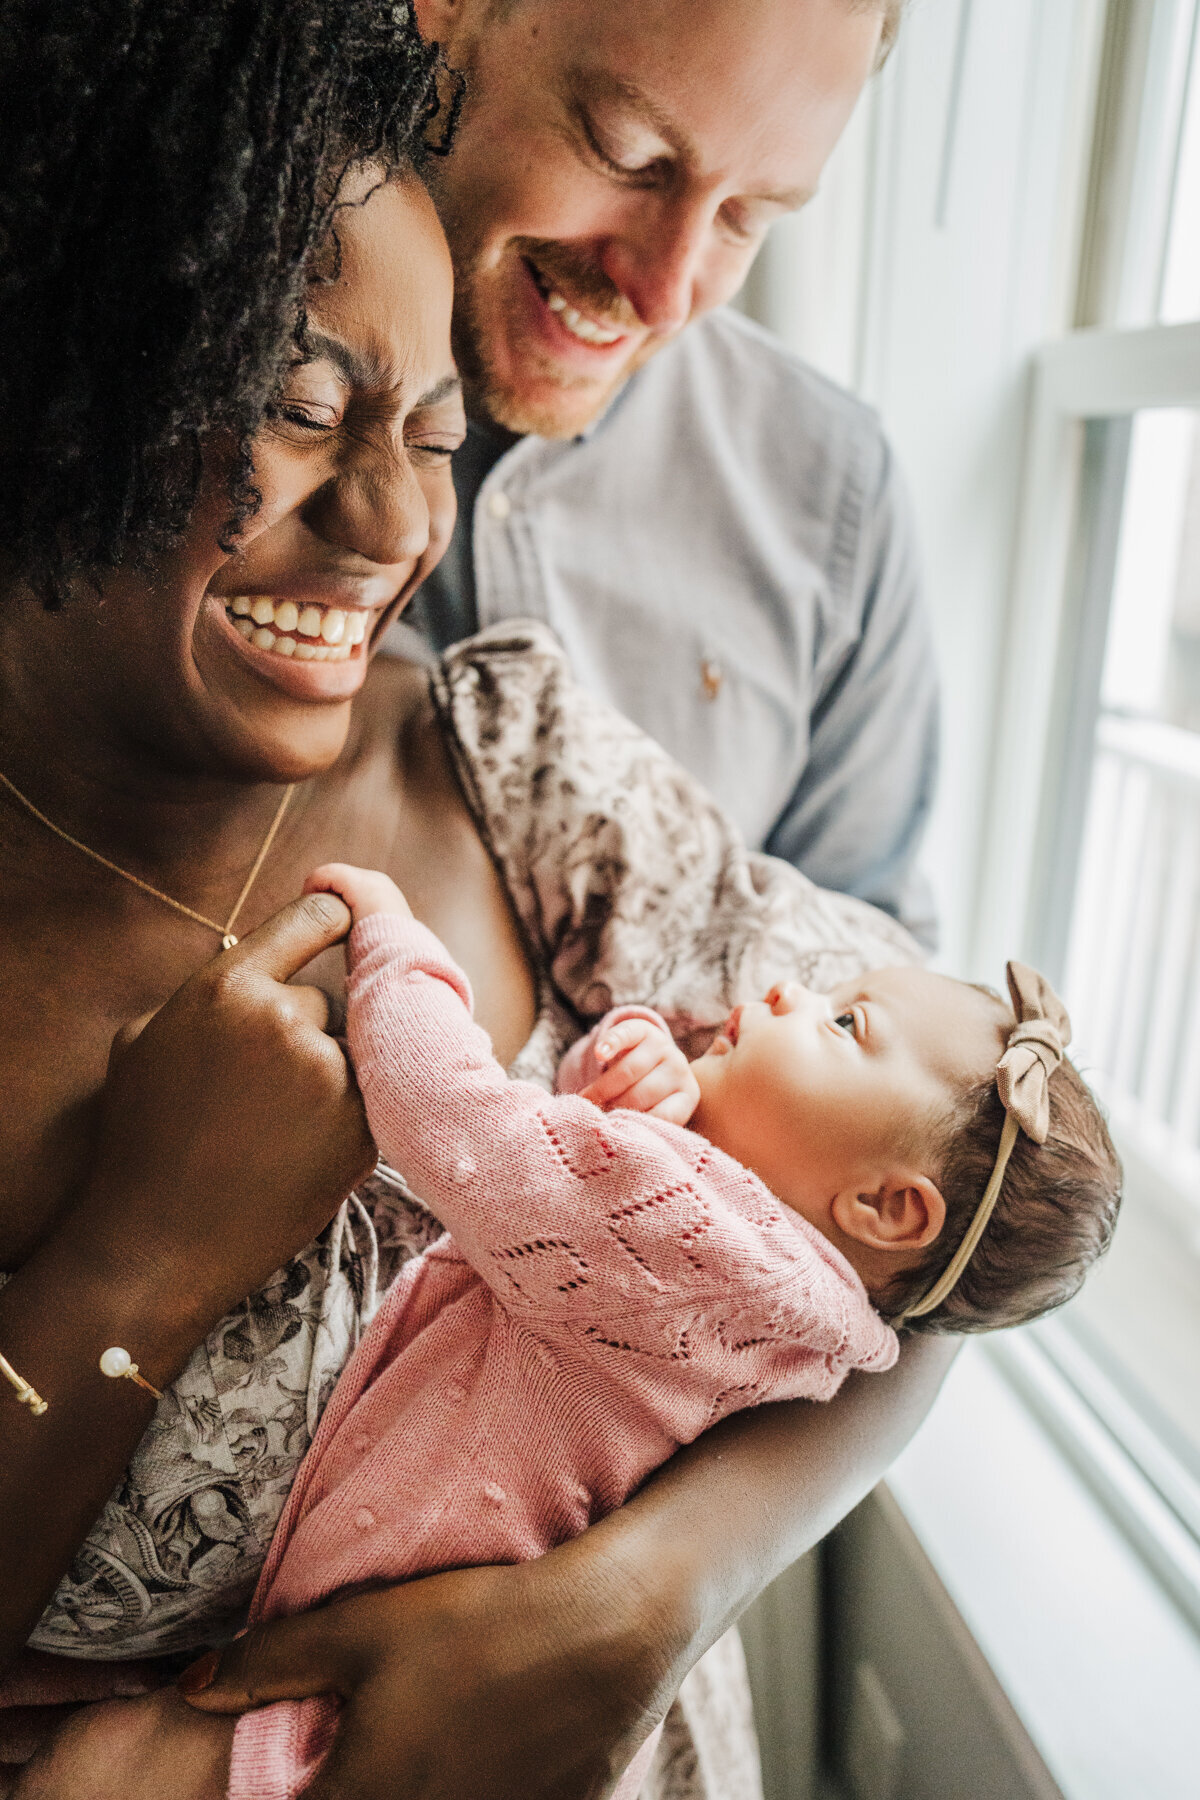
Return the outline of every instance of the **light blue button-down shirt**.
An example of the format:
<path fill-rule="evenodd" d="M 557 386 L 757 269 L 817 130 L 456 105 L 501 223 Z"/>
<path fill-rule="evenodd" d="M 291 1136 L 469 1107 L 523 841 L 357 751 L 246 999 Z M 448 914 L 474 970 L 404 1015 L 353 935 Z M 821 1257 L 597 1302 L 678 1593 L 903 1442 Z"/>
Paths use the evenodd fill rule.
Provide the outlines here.
<path fill-rule="evenodd" d="M 516 438 L 476 425 L 455 464 L 461 511 L 453 545 L 397 630 L 414 627 L 437 648 L 505 617 L 540 617 L 560 636 L 579 678 L 664 744 L 726 806 L 750 844 L 788 859 L 821 884 L 874 901 L 930 940 L 932 928 L 925 887 L 913 867 L 930 802 L 936 761 L 936 683 L 929 631 L 920 600 L 908 509 L 875 413 L 791 356 L 778 342 L 734 312 L 722 311 L 694 324 L 633 377 L 598 423 L 574 441 Z"/>

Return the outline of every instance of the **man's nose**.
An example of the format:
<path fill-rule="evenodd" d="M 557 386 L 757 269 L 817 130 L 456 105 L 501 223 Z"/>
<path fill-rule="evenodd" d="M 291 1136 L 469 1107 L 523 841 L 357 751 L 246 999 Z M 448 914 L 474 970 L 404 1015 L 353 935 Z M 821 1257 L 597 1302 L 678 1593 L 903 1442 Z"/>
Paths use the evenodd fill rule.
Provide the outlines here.
<path fill-rule="evenodd" d="M 407 454 L 382 447 L 361 447 L 311 498 L 305 510 L 305 522 L 327 542 L 384 568 L 415 561 L 424 554 L 430 542 L 430 514 L 426 497 Z"/>
<path fill-rule="evenodd" d="M 681 329 L 691 318 L 704 285 L 704 276 L 710 248 L 711 219 L 707 207 L 677 203 L 668 207 L 646 206 L 635 223 L 609 240 L 600 253 L 602 271 L 633 307 L 644 326 L 665 335 Z"/>

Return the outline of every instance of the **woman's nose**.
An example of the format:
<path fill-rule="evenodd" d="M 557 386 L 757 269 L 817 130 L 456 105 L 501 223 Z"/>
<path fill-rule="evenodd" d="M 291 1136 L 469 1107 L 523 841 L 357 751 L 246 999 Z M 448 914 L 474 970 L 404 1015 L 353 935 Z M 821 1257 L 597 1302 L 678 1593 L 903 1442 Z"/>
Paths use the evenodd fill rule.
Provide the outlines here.
<path fill-rule="evenodd" d="M 430 514 L 427 498 L 406 453 L 377 448 L 368 453 L 364 447 L 310 498 L 305 510 L 305 523 L 326 541 L 384 568 L 417 561 L 426 551 L 430 540 Z"/>

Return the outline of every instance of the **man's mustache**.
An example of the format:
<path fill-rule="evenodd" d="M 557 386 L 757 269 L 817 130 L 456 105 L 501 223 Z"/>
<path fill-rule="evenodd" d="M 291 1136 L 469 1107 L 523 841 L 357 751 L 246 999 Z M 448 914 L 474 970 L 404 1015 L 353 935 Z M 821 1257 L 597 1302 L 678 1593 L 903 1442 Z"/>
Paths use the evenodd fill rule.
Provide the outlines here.
<path fill-rule="evenodd" d="M 624 331 L 638 330 L 642 323 L 633 307 L 603 272 L 577 255 L 567 246 L 558 241 L 519 237 L 512 240 L 512 247 L 520 256 L 533 264 L 546 285 L 561 292 L 568 302 L 603 325 Z"/>

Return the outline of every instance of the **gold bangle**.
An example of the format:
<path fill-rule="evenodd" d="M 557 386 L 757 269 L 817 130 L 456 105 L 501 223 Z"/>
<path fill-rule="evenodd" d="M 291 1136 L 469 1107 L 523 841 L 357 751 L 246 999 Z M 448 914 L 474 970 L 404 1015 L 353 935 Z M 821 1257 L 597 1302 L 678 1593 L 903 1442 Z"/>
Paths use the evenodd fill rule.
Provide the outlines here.
<path fill-rule="evenodd" d="M 4 1357 L 0 1354 L 0 1372 L 15 1390 L 18 1402 L 27 1405 L 35 1416 L 42 1416 L 48 1409 L 48 1402 L 43 1399 L 29 1383 L 22 1378 Z"/>

